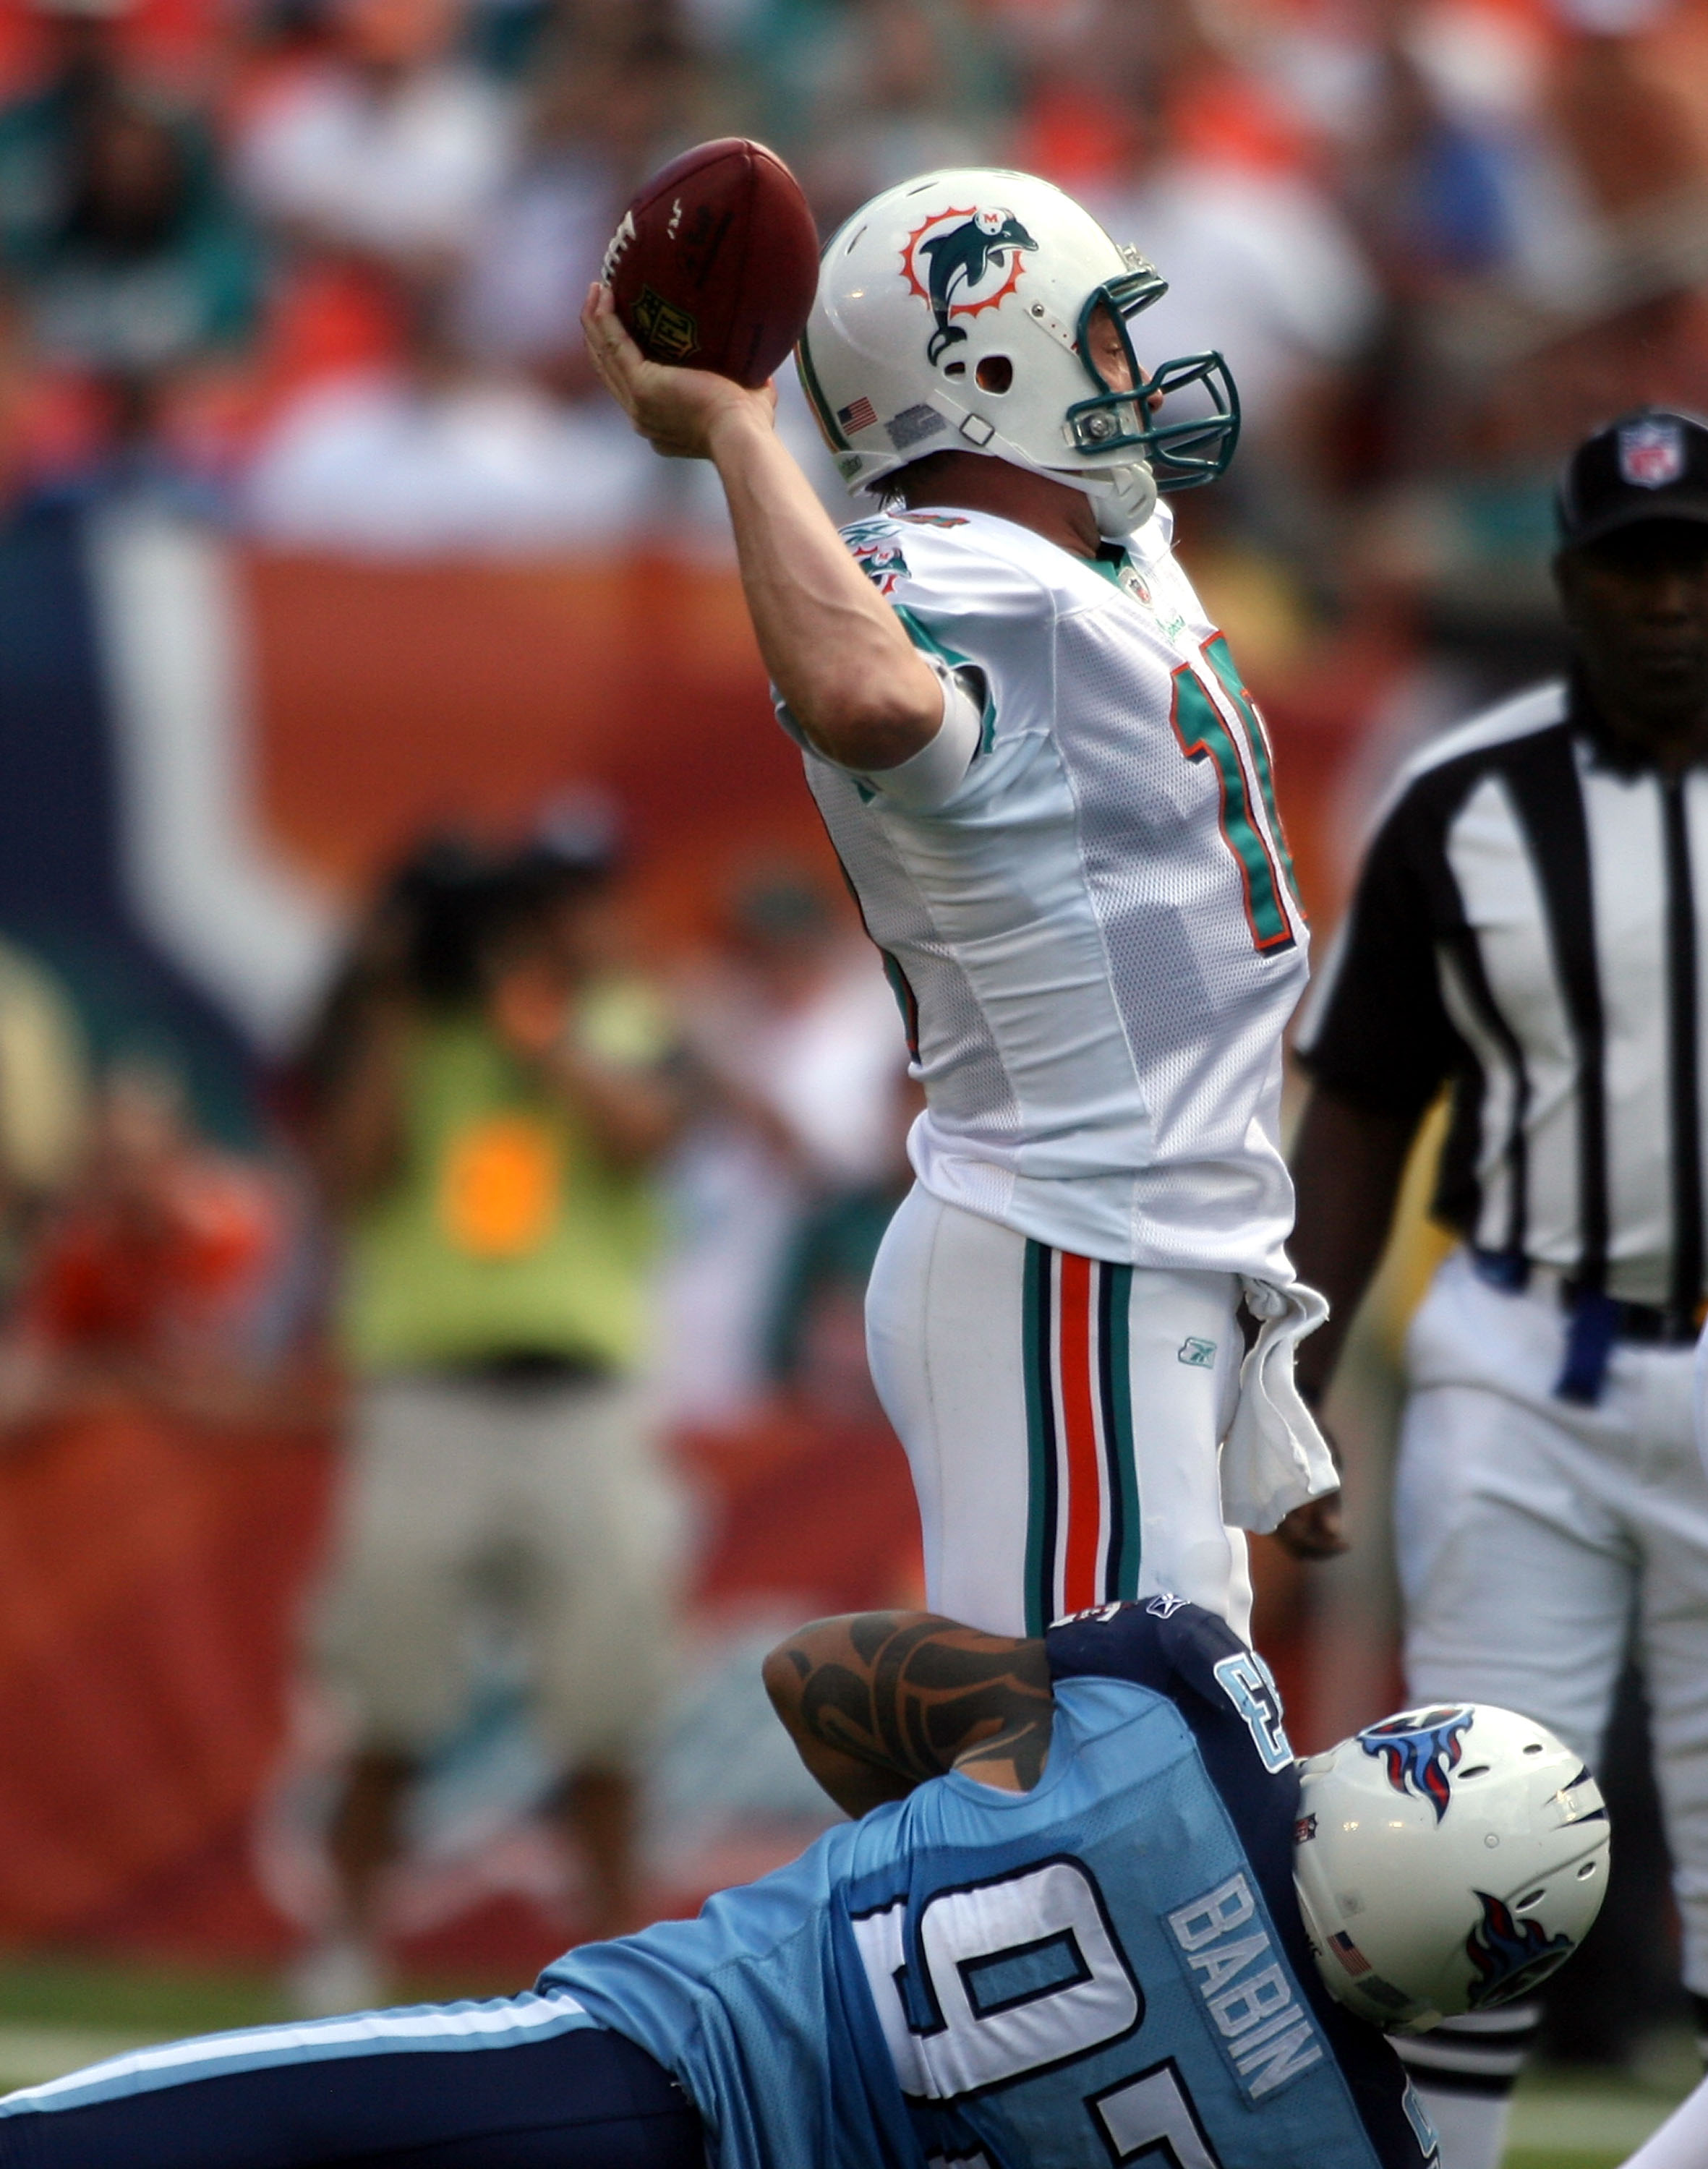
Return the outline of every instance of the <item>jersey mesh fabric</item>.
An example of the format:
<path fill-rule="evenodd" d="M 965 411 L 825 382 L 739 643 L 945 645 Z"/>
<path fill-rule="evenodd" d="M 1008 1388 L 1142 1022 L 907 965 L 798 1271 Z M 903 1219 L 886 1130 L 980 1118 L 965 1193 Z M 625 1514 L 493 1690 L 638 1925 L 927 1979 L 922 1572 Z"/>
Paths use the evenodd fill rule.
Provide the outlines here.
<path fill-rule="evenodd" d="M 1278 870 L 1285 853 L 1266 808 L 1247 722 L 1203 652 L 1216 635 L 1168 551 L 1166 514 L 1133 538 L 1134 574 L 1124 586 L 1027 530 L 986 514 L 902 514 L 851 530 L 850 544 L 916 634 L 982 672 L 994 711 L 990 737 L 953 795 L 933 813 L 912 812 L 884 797 L 881 777 L 857 778 L 808 751 L 808 776 L 874 940 L 901 970 L 919 1010 L 919 1075 L 928 1101 L 910 1140 L 915 1171 L 927 1191 L 1054 1247 L 1137 1265 L 1284 1276 L 1292 1193 L 1277 1143 L 1279 1037 L 1305 982 L 1305 923 L 1279 876 L 1281 930 L 1260 949 L 1244 901 L 1241 861 L 1226 839 L 1219 762 L 1188 756 L 1172 722 L 1175 673 L 1190 671 L 1228 753 L 1244 774 L 1257 850 Z"/>
<path fill-rule="evenodd" d="M 1294 1958 L 1299 1932 L 1271 1907 L 1292 1904 L 1289 1882 L 1266 1873 L 1252 1850 L 1288 1857 L 1297 1793 L 1246 1745 L 1214 1780 L 1201 1743 L 1176 1700 L 1122 1673 L 1172 1678 L 1172 1661 L 1150 1647 L 1144 1607 L 1117 1607 L 1101 1676 L 1061 1676 L 1098 1637 L 1096 1623 L 1051 1655 L 1058 1676 L 1054 1738 L 1044 1775 L 1029 1793 L 1002 1793 L 954 1773 L 824 1837 L 789 1869 L 713 1900 L 701 1917 L 569 1953 L 544 1977 L 670 2068 L 702 2112 L 718 2169 L 871 2169 L 940 2156 L 1027 2162 L 1031 2169 L 1106 2169 L 1113 2145 L 1100 2105 L 1145 2085 L 1195 2125 L 1225 2169 L 1310 2160 L 1315 2169 L 1422 2169 L 1424 2156 L 1401 2110 L 1405 2076 L 1380 2034 L 1361 2027 L 1349 2059 Z M 1284 2042 L 1278 2071 L 1229 2042 L 1236 2024 L 1209 1998 L 1263 1974 L 1269 2050 Z M 1172 1916 L 1214 1895 L 1236 1926 L 1197 1970 Z M 1225 1637 L 1218 1646 L 1253 1660 L 1220 1622 L 1169 1598 L 1159 1601 Z M 972 2012 L 969 1981 L 990 1981 L 989 2011 Z M 1065 1894 L 1079 1905 L 1072 1934 L 1053 1908 Z M 1203 1664 L 1202 1694 L 1228 1700 L 1210 1674 Z M 1027 1977 L 1054 1963 L 1061 1986 Z"/>
<path fill-rule="evenodd" d="M 1178 845 L 1201 809 L 1202 775 L 1182 754 L 1172 728 L 1166 735 L 1115 727 L 1131 668 L 1107 611 L 1065 621 L 1058 637 L 1086 699 L 1081 711 L 1062 711 L 1056 732 L 1077 802 L 1084 865 L 1109 956 L 1112 984 L 1152 1111 L 1152 1159 L 1134 1176 L 1136 1207 L 1144 1223 L 1168 1225 L 1177 1265 L 1225 1268 L 1227 1240 L 1273 1205 L 1275 1169 L 1252 1135 L 1254 1111 L 1269 1139 L 1279 1092 L 1281 1034 L 1303 985 L 1294 952 L 1257 961 L 1246 929 L 1240 871 L 1230 850 L 1185 854 Z M 1179 1215 L 1172 1170 L 1182 1163 L 1204 1170 L 1193 1186 L 1191 1217 Z M 1234 941 L 1205 939 L 1205 927 L 1236 930 Z M 1269 983 L 1254 1001 L 1253 962 Z"/>
<path fill-rule="evenodd" d="M 971 982 L 956 959 L 953 947 L 935 922 L 925 893 L 915 881 L 902 839 L 878 820 L 858 818 L 859 787 L 822 762 L 809 762 L 809 775 L 839 855 L 862 903 L 868 895 L 885 899 L 882 935 L 868 920 L 867 929 L 885 954 L 900 964 L 919 1012 L 923 1051 L 928 1046 L 932 1096 L 945 1122 L 978 1132 L 1000 1150 L 1018 1144 L 1023 1135 L 1019 1103 L 1001 1067 L 995 1038 Z"/>

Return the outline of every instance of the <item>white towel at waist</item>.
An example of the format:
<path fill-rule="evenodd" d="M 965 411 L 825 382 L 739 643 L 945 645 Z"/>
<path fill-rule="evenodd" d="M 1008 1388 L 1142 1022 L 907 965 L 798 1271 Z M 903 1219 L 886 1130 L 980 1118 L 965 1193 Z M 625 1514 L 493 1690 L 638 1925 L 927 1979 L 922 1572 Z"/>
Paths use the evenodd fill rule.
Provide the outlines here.
<path fill-rule="evenodd" d="M 1259 1322 L 1259 1330 L 1241 1365 L 1238 1407 L 1221 1452 L 1221 1485 L 1225 1519 L 1231 1525 L 1259 1532 L 1270 1531 L 1293 1509 L 1337 1487 L 1339 1481 L 1326 1442 L 1294 1383 L 1294 1365 L 1297 1342 L 1320 1325 L 1328 1315 L 1327 1302 L 1317 1291 L 1296 1280 L 1284 1286 L 1246 1277 L 1242 1282 L 1246 1307 Z"/>

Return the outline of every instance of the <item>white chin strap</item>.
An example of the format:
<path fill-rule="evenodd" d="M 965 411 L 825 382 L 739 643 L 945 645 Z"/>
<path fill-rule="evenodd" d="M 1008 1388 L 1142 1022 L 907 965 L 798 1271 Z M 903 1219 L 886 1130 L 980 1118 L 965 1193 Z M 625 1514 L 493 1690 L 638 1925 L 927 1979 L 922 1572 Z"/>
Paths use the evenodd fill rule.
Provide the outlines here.
<path fill-rule="evenodd" d="M 1076 472 L 1070 477 L 1074 485 L 1082 490 L 1092 504 L 1101 536 L 1106 540 L 1123 540 L 1150 518 L 1157 502 L 1158 490 L 1149 465 L 1142 461 L 1134 461 L 1095 472 Z"/>

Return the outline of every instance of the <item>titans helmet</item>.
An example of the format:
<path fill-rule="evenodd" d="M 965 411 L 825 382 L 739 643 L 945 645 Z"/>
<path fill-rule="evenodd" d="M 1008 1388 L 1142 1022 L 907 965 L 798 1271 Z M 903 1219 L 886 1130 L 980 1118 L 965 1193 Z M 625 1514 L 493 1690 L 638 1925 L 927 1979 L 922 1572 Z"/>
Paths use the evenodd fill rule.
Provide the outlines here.
<path fill-rule="evenodd" d="M 953 448 L 997 457 L 1081 488 L 1091 499 L 1104 535 L 1124 536 L 1150 516 L 1158 493 L 1214 481 L 1231 458 L 1240 424 L 1237 394 L 1220 354 L 1207 352 L 1140 367 L 1130 322 L 1167 290 L 1165 280 L 1134 249 L 1117 244 L 1090 213 L 1054 185 L 1022 173 L 963 168 L 931 174 L 887 189 L 851 216 L 825 248 L 815 302 L 796 352 L 801 381 L 848 489 L 857 493 L 920 457 Z M 1137 392 L 1109 384 L 1095 361 L 1087 331 L 1099 302 L 1111 312 Z"/>
<path fill-rule="evenodd" d="M 1421 2033 L 1443 2018 L 1494 2007 L 1523 1996 L 1560 1965 L 1587 1934 L 1606 1892 L 1609 1828 L 1600 1791 L 1583 1761 L 1542 1726 L 1498 1707 L 1464 1704 L 1416 1708 L 1387 1719 L 1303 1763 L 1294 1853 L 1294 1887 L 1318 1969 L 1328 1990 L 1344 2006 L 1389 2031 Z"/>

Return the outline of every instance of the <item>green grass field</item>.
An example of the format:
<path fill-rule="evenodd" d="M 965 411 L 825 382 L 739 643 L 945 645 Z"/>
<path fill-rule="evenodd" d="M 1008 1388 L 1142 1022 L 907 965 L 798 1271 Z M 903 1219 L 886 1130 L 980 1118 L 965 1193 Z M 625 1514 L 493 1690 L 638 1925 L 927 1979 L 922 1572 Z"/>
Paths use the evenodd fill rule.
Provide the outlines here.
<path fill-rule="evenodd" d="M 1616 2169 L 1692 2087 L 1700 2076 L 1689 2035 L 1682 2029 L 1650 2041 L 1630 2075 L 1545 2066 L 1526 2074 L 1516 2101 L 1506 2169 Z"/>
<path fill-rule="evenodd" d="M 265 2022 L 286 2015 L 276 1980 L 270 1976 L 129 1967 L 69 1959 L 0 1964 L 0 2091 L 41 2081 L 125 2049 L 184 2034 Z M 1630 2076 L 1542 2067 L 1526 2076 L 1519 2096 L 1505 2169 L 1615 2169 L 1690 2088 L 1697 2076 L 1689 2038 L 1683 2033 L 1656 2038 Z M 422 1982 L 408 1985 L 399 2000 L 456 1993 L 456 1984 Z"/>

